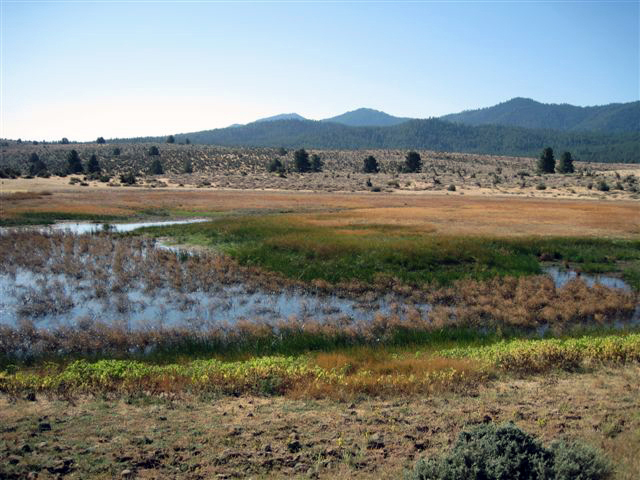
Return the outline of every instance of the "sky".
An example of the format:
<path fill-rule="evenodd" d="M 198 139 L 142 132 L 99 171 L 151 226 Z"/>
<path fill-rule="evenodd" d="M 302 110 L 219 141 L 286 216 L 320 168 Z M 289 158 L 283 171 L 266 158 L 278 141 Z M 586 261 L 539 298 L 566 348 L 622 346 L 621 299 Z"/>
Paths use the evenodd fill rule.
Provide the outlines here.
<path fill-rule="evenodd" d="M 515 97 L 527 97 L 546 103 L 568 103 L 581 106 L 633 101 L 640 99 L 640 2 L 532 1 L 353 2 L 333 1 L 278 2 L 148 1 L 1 1 L 0 137 L 27 140 L 58 140 L 63 137 L 80 141 L 191 132 L 244 123 L 275 114 L 296 112 L 310 119 L 326 118 L 361 107 L 375 108 L 397 116 L 425 118 L 493 105 Z"/>

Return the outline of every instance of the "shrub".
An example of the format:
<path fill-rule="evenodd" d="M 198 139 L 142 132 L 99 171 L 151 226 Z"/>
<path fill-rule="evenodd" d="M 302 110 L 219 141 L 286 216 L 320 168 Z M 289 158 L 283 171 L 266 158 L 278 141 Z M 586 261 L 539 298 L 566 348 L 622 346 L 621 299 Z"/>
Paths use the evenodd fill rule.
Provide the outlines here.
<path fill-rule="evenodd" d="M 315 154 L 314 153 L 311 157 L 311 165 L 310 167 L 312 172 L 320 172 L 322 171 L 323 163 L 319 155 Z"/>
<path fill-rule="evenodd" d="M 97 144 L 105 144 L 106 142 L 104 138 L 102 137 L 98 137 L 96 141 Z"/>
<path fill-rule="evenodd" d="M 0 178 L 14 179 L 20 176 L 21 172 L 11 167 L 2 167 L 4 168 L 0 168 Z"/>
<path fill-rule="evenodd" d="M 555 480 L 591 480 L 608 478 L 611 474 L 612 469 L 609 463 L 597 450 L 590 446 L 577 443 L 554 442 L 550 445 L 550 449 L 554 457 Z"/>
<path fill-rule="evenodd" d="M 498 426 L 491 424 L 484 425 L 460 433 L 458 440 L 449 454 L 436 459 L 419 460 L 412 471 L 405 475 L 406 480 L 492 480 L 505 479 L 536 480 L 567 480 L 571 479 L 592 480 L 600 480 L 608 478 L 612 471 L 610 465 L 596 450 L 576 444 L 556 443 L 547 449 L 532 437 L 511 423 Z"/>
<path fill-rule="evenodd" d="M 113 153 L 114 156 L 119 156 L 121 152 L 121 149 L 119 147 L 115 147 L 117 148 L 114 148 L 112 153 Z"/>
<path fill-rule="evenodd" d="M 62 144 L 68 144 L 70 143 L 68 139 L 65 137 L 63 137 L 60 142 Z"/>
<path fill-rule="evenodd" d="M 454 184 L 450 184 L 447 189 L 449 191 L 455 192 L 456 190 L 456 186 Z"/>
<path fill-rule="evenodd" d="M 157 146 L 151 146 L 149 149 L 148 153 L 150 156 L 154 156 L 161 155 Z"/>
<path fill-rule="evenodd" d="M 609 185 L 607 184 L 605 180 L 602 180 L 598 182 L 597 189 L 604 192 L 609 191 L 610 189 Z"/>
<path fill-rule="evenodd" d="M 128 185 L 132 185 L 136 183 L 136 178 L 135 174 L 130 172 L 131 173 L 121 174 L 120 177 L 120 183 Z"/>
<path fill-rule="evenodd" d="M 538 183 L 540 184 L 536 185 L 536 189 L 539 190 L 546 190 L 547 187 L 546 186 L 544 183 Z"/>
<path fill-rule="evenodd" d="M 285 169 L 284 168 L 282 163 L 278 158 L 274 159 L 268 164 L 267 168 L 268 172 L 281 172 Z"/>
<path fill-rule="evenodd" d="M 170 144 L 174 144 L 175 142 L 175 137 L 173 135 L 169 135 L 166 140 L 166 143 Z"/>
<path fill-rule="evenodd" d="M 190 159 L 186 159 L 183 165 L 183 173 L 188 174 L 192 174 L 193 172 L 193 168 L 192 163 Z"/>
<path fill-rule="evenodd" d="M 47 174 L 47 167 L 45 163 L 40 159 L 38 155 L 34 151 L 31 155 L 29 159 L 30 164 L 29 169 L 29 176 L 43 176 Z"/>

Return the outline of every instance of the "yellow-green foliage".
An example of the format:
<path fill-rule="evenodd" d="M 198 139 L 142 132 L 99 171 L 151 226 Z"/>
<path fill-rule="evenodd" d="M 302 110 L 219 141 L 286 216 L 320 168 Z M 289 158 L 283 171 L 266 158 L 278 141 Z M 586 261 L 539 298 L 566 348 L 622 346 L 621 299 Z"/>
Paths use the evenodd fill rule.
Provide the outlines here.
<path fill-rule="evenodd" d="M 179 364 L 160 365 L 128 360 L 102 360 L 92 363 L 85 360 L 78 360 L 64 367 L 49 364 L 37 370 L 21 370 L 14 373 L 0 372 L 0 391 L 12 394 L 32 390 L 59 394 L 112 392 L 131 393 L 153 393 L 182 390 L 228 394 L 283 394 L 291 392 L 315 396 L 334 396 L 343 393 L 363 393 L 372 395 L 428 392 L 443 389 L 453 390 L 485 381 L 491 372 L 510 371 L 525 373 L 537 373 L 555 369 L 574 370 L 583 366 L 601 363 L 616 364 L 640 360 L 640 333 L 594 337 L 586 337 L 571 339 L 523 339 L 503 341 L 487 346 L 446 349 L 425 354 L 407 351 L 391 354 L 376 350 L 312 355 L 257 357 L 241 361 L 197 360 Z"/>
<path fill-rule="evenodd" d="M 552 369 L 558 369 L 573 370 L 583 365 L 598 363 L 623 363 L 633 361 L 640 361 L 640 334 L 634 333 L 623 335 L 612 335 L 604 337 L 585 336 L 580 338 L 554 339 L 519 339 L 502 341 L 489 346 L 456 348 L 440 352 L 443 356 L 472 358 L 489 364 L 501 370 L 528 372 L 540 372 Z"/>

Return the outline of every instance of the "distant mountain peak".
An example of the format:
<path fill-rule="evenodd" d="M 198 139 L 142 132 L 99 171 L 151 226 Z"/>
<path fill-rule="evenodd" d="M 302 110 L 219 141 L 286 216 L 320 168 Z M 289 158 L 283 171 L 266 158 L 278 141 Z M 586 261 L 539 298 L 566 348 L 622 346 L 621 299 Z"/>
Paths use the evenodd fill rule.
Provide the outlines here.
<path fill-rule="evenodd" d="M 270 121 L 289 120 L 295 120 L 304 121 L 308 119 L 296 113 L 284 113 L 280 114 L 260 119 L 259 119 L 254 122 L 266 122 Z"/>
<path fill-rule="evenodd" d="M 375 109 L 362 107 L 331 118 L 323 119 L 322 122 L 327 122 L 338 123 L 349 126 L 390 126 L 399 124 L 411 120 L 407 118 L 396 117 Z"/>

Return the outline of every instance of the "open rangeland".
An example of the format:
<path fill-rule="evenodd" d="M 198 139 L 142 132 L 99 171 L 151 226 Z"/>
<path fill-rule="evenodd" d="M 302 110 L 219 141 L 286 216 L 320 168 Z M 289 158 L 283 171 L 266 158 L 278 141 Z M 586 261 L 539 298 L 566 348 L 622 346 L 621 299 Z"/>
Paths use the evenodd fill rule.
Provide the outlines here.
<path fill-rule="evenodd" d="M 115 174 L 105 182 L 64 177 L 1 179 L 0 222 L 0 285 L 4 296 L 0 337 L 0 478 L 398 478 L 420 458 L 446 453 L 459 433 L 473 425 L 511 421 L 546 444 L 558 438 L 597 447 L 613 465 L 613 478 L 632 479 L 640 467 L 634 452 L 640 449 L 638 299 L 640 284 L 640 221 L 634 174 L 613 166 L 580 165 L 579 175 L 536 178 L 518 173 L 517 159 L 485 158 L 475 166 L 472 156 L 432 157 L 437 174 L 383 174 L 358 174 L 355 153 L 323 152 L 335 172 L 280 176 L 261 172 L 274 149 L 255 160 L 256 150 L 220 150 L 223 159 L 237 158 L 238 172 L 208 170 L 201 180 L 175 172 L 161 178 L 149 177 L 137 186 L 120 186 Z M 118 222 L 199 218 L 199 223 L 159 226 L 119 234 L 109 225 Z M 35 227 L 60 221 L 95 222 L 98 230 L 88 236 Z M 599 191 L 584 182 L 621 182 L 622 190 Z M 362 185 L 368 179 L 387 182 L 379 192 Z M 330 162 L 330 153 L 351 166 L 345 171 Z M 170 146 L 179 161 L 182 146 Z M 457 176 L 456 190 L 444 188 Z"/>

